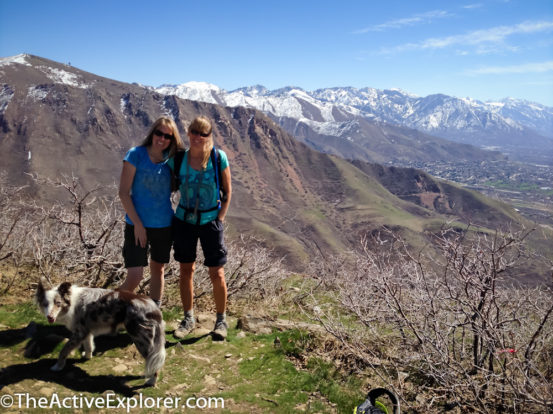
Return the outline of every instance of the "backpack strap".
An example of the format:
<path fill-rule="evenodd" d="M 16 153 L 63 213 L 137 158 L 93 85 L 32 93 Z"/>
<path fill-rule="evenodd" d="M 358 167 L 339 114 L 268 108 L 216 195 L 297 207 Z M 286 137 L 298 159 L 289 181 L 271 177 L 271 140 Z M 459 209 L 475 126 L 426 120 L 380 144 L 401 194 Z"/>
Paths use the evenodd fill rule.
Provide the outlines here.
<path fill-rule="evenodd" d="M 216 185 L 217 203 L 217 209 L 221 209 L 221 198 L 222 200 L 221 193 L 221 164 L 219 151 L 214 147 L 213 148 L 210 155 L 212 163 L 214 170 L 214 177 Z"/>
<path fill-rule="evenodd" d="M 174 157 L 174 160 L 172 174 L 172 191 L 177 191 L 179 188 L 181 183 L 180 180 L 180 170 L 186 151 L 177 151 Z"/>

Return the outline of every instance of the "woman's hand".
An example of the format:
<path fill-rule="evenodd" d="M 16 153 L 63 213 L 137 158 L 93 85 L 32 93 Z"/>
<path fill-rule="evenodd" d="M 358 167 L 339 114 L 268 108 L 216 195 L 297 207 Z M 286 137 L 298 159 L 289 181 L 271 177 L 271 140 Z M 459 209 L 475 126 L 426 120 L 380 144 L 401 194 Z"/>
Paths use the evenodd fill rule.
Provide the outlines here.
<path fill-rule="evenodd" d="M 221 184 L 224 191 L 224 197 L 221 203 L 221 208 L 218 214 L 218 220 L 224 223 L 229 206 L 232 193 L 231 177 L 230 168 L 229 166 L 222 171 L 221 175 L 222 180 Z"/>
<path fill-rule="evenodd" d="M 145 227 L 140 223 L 141 224 L 135 224 L 134 227 L 134 231 L 135 241 L 136 245 L 140 245 L 140 247 L 144 248 L 146 247 L 147 239 L 147 235 Z"/>

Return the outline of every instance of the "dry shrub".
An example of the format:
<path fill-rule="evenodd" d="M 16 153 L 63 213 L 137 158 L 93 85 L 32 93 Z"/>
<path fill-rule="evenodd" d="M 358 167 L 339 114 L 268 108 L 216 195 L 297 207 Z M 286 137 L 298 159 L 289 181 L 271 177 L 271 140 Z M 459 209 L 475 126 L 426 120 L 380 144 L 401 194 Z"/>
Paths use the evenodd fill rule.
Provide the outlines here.
<path fill-rule="evenodd" d="M 343 345 L 343 358 L 353 363 L 350 369 L 369 372 L 376 377 L 379 384 L 393 388 L 404 398 L 406 406 L 412 409 L 438 412 L 446 408 L 459 407 L 462 412 L 541 412 L 549 412 L 553 403 L 552 359 L 553 337 L 553 293 L 547 286 L 533 288 L 513 287 L 503 280 L 503 275 L 516 264 L 532 256 L 523 247 L 528 231 L 488 234 L 446 229 L 435 237 L 440 256 L 425 257 L 424 251 L 414 256 L 400 238 L 388 236 L 365 241 L 363 257 L 353 255 L 326 261 L 314 274 L 320 285 L 302 303 L 311 316 L 321 322 Z"/>
<path fill-rule="evenodd" d="M 0 294 L 6 294 L 18 281 L 25 265 L 25 247 L 27 240 L 27 233 L 29 228 L 31 228 L 31 218 L 30 209 L 21 201 L 21 197 L 27 188 L 26 186 L 13 186 L 8 184 L 6 173 L 0 173 L 0 268 L 2 271 L 0 274 Z"/>
<path fill-rule="evenodd" d="M 88 190 L 83 188 L 78 177 L 64 177 L 55 180 L 32 176 L 33 181 L 47 193 L 56 192 L 59 196 L 55 202 L 36 201 L 24 194 L 25 188 L 10 187 L 0 175 L 0 262 L 10 262 L 12 269 L 34 269 L 51 281 L 68 280 L 85 286 L 102 287 L 115 287 L 120 284 L 126 275 L 122 259 L 124 212 L 120 204 L 115 186 L 109 188 L 99 187 Z M 259 304 L 274 300 L 278 297 L 282 280 L 288 275 L 283 265 L 283 258 L 279 258 L 259 240 L 253 237 L 240 236 L 235 240 L 227 241 L 229 256 L 225 269 L 229 299 Z M 211 283 L 199 248 L 195 279 L 195 291 L 197 299 L 211 293 Z M 179 276 L 178 263 L 171 261 L 166 270 L 166 286 L 177 285 Z M 9 291 L 20 272 L 14 270 L 13 277 L 0 279 L 4 293 Z M 144 279 L 138 289 L 138 293 L 148 293 L 149 274 L 146 268 Z M 180 301 L 174 301 L 173 305 L 180 305 Z"/>
<path fill-rule="evenodd" d="M 83 188 L 78 178 L 64 176 L 57 180 L 45 179 L 34 175 L 32 179 L 46 191 L 58 191 L 60 197 L 54 202 L 50 203 L 33 201 L 33 211 L 34 223 L 27 236 L 30 241 L 28 250 L 33 259 L 33 263 L 44 277 L 58 279 L 57 275 L 61 272 L 65 279 L 82 285 L 98 287 L 109 287 L 124 274 L 121 252 L 123 223 L 123 213 L 117 198 L 108 194 L 116 194 L 115 185 L 109 188 L 99 187 L 88 190 Z"/>
<path fill-rule="evenodd" d="M 241 235 L 235 239 L 225 241 L 228 252 L 227 261 L 224 267 L 227 286 L 227 291 L 229 303 L 242 307 L 247 307 L 251 309 L 276 305 L 280 300 L 280 295 L 282 291 L 282 283 L 290 275 L 283 263 L 284 258 L 276 256 L 274 251 L 266 247 L 263 241 L 253 236 Z M 201 248 L 199 246 L 194 277 L 194 295 L 199 304 L 206 303 L 206 307 L 212 305 L 211 295 L 212 287 L 207 268 L 203 264 L 204 259 Z M 165 280 L 168 291 L 172 285 L 178 285 L 179 273 L 179 264 L 173 261 L 169 265 Z M 167 297 L 168 305 L 180 305 L 180 298 Z M 147 280 L 141 285 L 145 288 Z M 233 311 L 237 310 L 235 305 Z M 204 301 L 208 296 L 209 300 Z"/>

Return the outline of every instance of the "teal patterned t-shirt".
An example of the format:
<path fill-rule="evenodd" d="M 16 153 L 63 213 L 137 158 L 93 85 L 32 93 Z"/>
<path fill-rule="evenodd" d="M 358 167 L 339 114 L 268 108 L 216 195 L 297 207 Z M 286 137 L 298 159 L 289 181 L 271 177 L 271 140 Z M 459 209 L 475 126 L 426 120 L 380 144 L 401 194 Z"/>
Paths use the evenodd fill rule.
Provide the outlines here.
<path fill-rule="evenodd" d="M 176 217 L 191 224 L 197 224 L 197 219 L 192 213 L 186 214 L 183 205 L 193 210 L 196 206 L 196 202 L 199 198 L 198 210 L 208 210 L 216 206 L 218 197 L 215 180 L 215 171 L 210 158 L 204 171 L 198 171 L 189 166 L 188 161 L 188 152 L 184 155 L 179 174 L 180 184 L 180 196 L 179 205 L 175 214 Z M 201 213 L 199 225 L 206 224 L 216 219 L 218 215 L 218 209 Z M 229 165 L 227 156 L 224 151 L 217 149 L 221 162 L 221 171 L 225 170 Z M 174 160 L 172 157 L 168 162 L 170 168 L 174 169 Z"/>

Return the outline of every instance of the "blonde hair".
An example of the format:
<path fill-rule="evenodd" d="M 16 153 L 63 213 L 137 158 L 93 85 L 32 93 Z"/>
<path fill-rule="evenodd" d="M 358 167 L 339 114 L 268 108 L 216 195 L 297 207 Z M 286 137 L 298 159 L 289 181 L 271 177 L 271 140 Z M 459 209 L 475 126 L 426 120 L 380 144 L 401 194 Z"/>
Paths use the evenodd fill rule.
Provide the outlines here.
<path fill-rule="evenodd" d="M 211 151 L 214 145 L 213 141 L 212 126 L 211 121 L 207 117 L 203 116 L 197 116 L 191 123 L 188 128 L 189 135 L 193 129 L 201 133 L 205 134 L 209 134 L 204 145 L 204 151 L 202 163 L 202 168 L 206 169 L 210 157 Z"/>
<path fill-rule="evenodd" d="M 161 125 L 171 129 L 174 139 L 172 139 L 169 147 L 168 152 L 167 158 L 173 157 L 176 154 L 177 150 L 184 150 L 184 144 L 180 135 L 176 124 L 173 119 L 165 116 L 161 116 L 152 124 L 146 137 L 141 144 L 141 146 L 149 147 L 152 143 L 154 131 Z"/>

